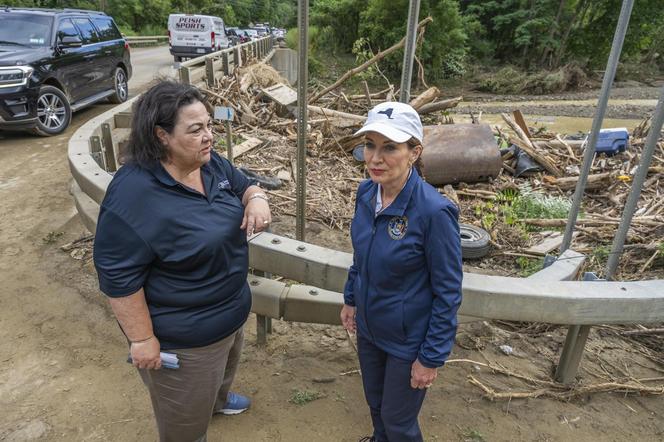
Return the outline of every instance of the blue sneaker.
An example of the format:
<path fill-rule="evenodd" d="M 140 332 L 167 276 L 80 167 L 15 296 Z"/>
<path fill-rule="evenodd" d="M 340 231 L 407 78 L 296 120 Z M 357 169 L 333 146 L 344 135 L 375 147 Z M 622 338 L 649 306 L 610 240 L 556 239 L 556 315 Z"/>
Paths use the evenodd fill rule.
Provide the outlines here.
<path fill-rule="evenodd" d="M 228 395 L 227 400 L 222 409 L 217 412 L 226 415 L 234 415 L 239 414 L 247 410 L 250 406 L 251 402 L 249 398 L 229 391 Z"/>

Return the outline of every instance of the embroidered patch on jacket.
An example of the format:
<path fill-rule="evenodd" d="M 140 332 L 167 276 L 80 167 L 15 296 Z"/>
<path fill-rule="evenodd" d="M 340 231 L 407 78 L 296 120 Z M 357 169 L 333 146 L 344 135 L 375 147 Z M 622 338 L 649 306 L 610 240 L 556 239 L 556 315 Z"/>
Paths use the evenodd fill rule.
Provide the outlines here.
<path fill-rule="evenodd" d="M 230 188 L 230 184 L 228 180 L 224 180 L 218 183 L 218 188 L 219 190 L 228 189 Z"/>
<path fill-rule="evenodd" d="M 394 217 L 390 219 L 388 226 L 388 232 L 391 238 L 395 240 L 400 240 L 405 236 L 407 229 L 408 225 L 408 221 L 407 217 L 403 216 L 404 217 Z"/>

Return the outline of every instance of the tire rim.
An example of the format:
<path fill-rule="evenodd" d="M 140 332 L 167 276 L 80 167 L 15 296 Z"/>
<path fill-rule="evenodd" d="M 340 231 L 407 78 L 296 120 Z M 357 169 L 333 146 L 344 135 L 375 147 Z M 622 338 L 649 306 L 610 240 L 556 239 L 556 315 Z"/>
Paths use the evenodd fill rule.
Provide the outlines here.
<path fill-rule="evenodd" d="M 460 237 L 462 240 L 475 242 L 473 241 L 478 241 L 481 237 L 480 233 L 476 231 L 471 229 L 467 229 L 462 227 L 461 229 L 460 227 Z"/>
<path fill-rule="evenodd" d="M 121 68 L 116 75 L 116 88 L 118 97 L 123 101 L 126 100 L 128 93 L 128 86 L 124 72 Z"/>
<path fill-rule="evenodd" d="M 37 109 L 37 113 L 39 121 L 45 128 L 52 130 L 56 130 L 60 128 L 65 124 L 67 112 L 64 101 L 57 95 L 53 93 L 45 93 L 38 98 Z"/>

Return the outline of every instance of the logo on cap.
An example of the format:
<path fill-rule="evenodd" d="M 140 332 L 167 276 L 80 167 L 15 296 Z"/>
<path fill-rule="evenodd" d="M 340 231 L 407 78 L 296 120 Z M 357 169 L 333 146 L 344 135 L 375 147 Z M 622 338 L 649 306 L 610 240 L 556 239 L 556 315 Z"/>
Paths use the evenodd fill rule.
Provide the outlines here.
<path fill-rule="evenodd" d="M 393 119 L 391 116 L 394 109 L 393 108 L 389 108 L 382 111 L 377 112 L 377 114 L 385 114 L 388 118 L 389 119 Z"/>
<path fill-rule="evenodd" d="M 403 216 L 398 216 L 390 219 L 388 226 L 388 233 L 393 240 L 398 240 L 402 239 L 405 235 L 407 230 L 408 225 L 408 221 L 407 217 Z"/>

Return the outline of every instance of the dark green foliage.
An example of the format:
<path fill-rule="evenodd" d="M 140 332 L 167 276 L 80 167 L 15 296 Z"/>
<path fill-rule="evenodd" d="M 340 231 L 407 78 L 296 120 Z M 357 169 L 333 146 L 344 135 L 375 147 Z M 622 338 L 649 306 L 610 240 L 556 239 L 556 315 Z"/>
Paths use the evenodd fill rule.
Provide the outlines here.
<path fill-rule="evenodd" d="M 422 0 L 420 7 L 420 20 L 428 16 L 432 17 L 434 21 L 427 26 L 423 46 L 418 52 L 418 56 L 427 69 L 427 77 L 435 79 L 463 74 L 466 52 L 467 37 L 464 27 L 464 21 L 459 13 L 457 0 Z M 366 9 L 361 13 L 360 28 L 360 34 L 368 39 L 374 51 L 387 49 L 403 38 L 406 33 L 409 0 L 368 0 Z M 388 70 L 393 73 L 400 72 L 403 55 L 403 50 L 387 58 L 385 63 Z"/>
<path fill-rule="evenodd" d="M 469 64 L 496 68 L 510 66 L 502 74 L 512 74 L 512 80 L 521 77 L 523 91 L 553 92 L 574 86 L 578 76 L 567 67 L 575 66 L 574 70 L 603 70 L 606 64 L 623 0 L 421 0 L 419 20 L 431 15 L 434 21 L 428 25 L 417 56 L 426 69 L 426 78 L 432 80 L 463 75 Z M 251 23 L 268 22 L 274 26 L 292 28 L 297 24 L 297 0 L 3 0 L 3 4 L 11 6 L 46 7 L 67 7 L 102 10 L 113 17 L 126 34 L 165 34 L 168 13 L 197 13 L 221 16 L 229 26 L 246 26 Z M 351 54 L 355 43 L 360 41 L 364 59 L 397 43 L 406 33 L 409 0 L 310 0 L 311 56 L 324 60 L 332 54 Z M 649 78 L 664 69 L 664 0 L 638 0 L 634 5 L 621 57 L 619 78 Z M 394 79 L 400 75 L 404 51 L 399 51 L 381 62 L 380 68 Z M 510 78 L 501 75 L 485 80 L 484 89 L 494 91 L 507 91 L 497 83 Z M 543 71 L 534 78 L 527 75 L 529 71 Z"/>

